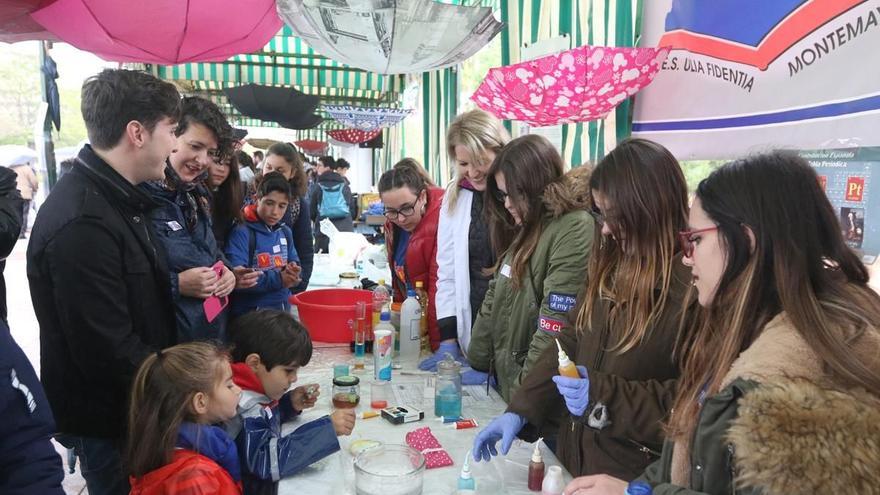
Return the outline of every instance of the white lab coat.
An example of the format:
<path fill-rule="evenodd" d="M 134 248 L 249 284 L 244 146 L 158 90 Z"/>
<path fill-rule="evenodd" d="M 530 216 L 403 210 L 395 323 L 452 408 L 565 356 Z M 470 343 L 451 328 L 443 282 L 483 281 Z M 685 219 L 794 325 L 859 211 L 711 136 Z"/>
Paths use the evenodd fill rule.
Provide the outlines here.
<path fill-rule="evenodd" d="M 468 240 L 473 196 L 474 192 L 460 187 L 456 206 L 451 214 L 448 209 L 448 190 L 444 195 L 440 213 L 437 237 L 438 246 L 436 258 L 438 266 L 437 277 L 437 289 L 435 299 L 437 319 L 453 316 L 457 317 L 457 330 L 460 349 L 466 354 L 470 340 L 472 315 L 470 304 L 470 289 Z"/>

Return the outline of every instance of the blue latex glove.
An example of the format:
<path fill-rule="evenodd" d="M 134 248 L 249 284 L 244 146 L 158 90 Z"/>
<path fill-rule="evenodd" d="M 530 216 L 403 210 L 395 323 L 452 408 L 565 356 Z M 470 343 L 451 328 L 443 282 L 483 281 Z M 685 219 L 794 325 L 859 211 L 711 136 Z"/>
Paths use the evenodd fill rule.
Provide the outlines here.
<path fill-rule="evenodd" d="M 466 358 L 462 355 L 457 342 L 444 342 L 440 344 L 436 353 L 419 363 L 419 369 L 426 371 L 436 371 L 438 362 L 446 358 L 447 353 L 452 355 L 453 359 L 460 362 L 464 366 L 468 365 Z"/>
<path fill-rule="evenodd" d="M 514 413 L 507 412 L 496 418 L 476 436 L 472 450 L 472 457 L 476 463 L 482 460 L 489 461 L 492 456 L 498 456 L 495 446 L 496 442 L 501 439 L 501 453 L 506 456 L 517 434 L 523 427 L 526 423 L 526 419 Z"/>
<path fill-rule="evenodd" d="M 583 415 L 589 403 L 589 380 L 586 368 L 583 366 L 576 367 L 581 378 L 575 379 L 557 375 L 552 378 L 565 401 L 567 408 L 572 415 L 579 417 Z"/>
<path fill-rule="evenodd" d="M 488 373 L 483 372 L 475 370 L 471 368 L 463 368 L 461 375 L 462 385 L 475 385 L 484 384 L 488 378 Z"/>

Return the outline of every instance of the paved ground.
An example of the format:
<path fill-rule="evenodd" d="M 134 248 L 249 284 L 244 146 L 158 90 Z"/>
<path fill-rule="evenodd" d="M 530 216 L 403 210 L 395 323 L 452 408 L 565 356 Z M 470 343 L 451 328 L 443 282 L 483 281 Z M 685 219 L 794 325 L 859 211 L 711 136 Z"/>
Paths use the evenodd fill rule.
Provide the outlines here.
<path fill-rule="evenodd" d="M 39 374 L 39 359 L 40 353 L 38 324 L 34 314 L 27 283 L 25 264 L 26 240 L 20 240 L 15 247 L 13 254 L 7 260 L 7 265 L 4 273 L 7 287 L 7 299 L 9 310 L 9 322 L 13 337 L 24 350 Z M 57 448 L 63 459 L 65 471 L 64 488 L 68 495 L 87 494 L 84 481 L 79 472 L 78 467 L 75 473 L 69 475 L 67 460 L 66 449 L 56 444 Z M 880 292 L 880 261 L 869 268 L 872 274 L 872 285 Z"/>

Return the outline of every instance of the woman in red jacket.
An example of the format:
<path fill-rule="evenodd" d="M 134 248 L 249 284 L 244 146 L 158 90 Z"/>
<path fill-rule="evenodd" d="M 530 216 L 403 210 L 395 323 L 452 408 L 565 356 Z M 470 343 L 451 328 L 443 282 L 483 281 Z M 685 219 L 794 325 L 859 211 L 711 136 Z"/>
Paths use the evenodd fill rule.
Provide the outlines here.
<path fill-rule="evenodd" d="M 438 348 L 440 337 L 437 325 L 435 301 L 437 276 L 436 252 L 437 248 L 437 233 L 440 209 L 444 190 L 434 185 L 427 173 L 418 162 L 410 158 L 405 158 L 383 174 L 379 181 L 378 188 L 385 210 L 386 221 L 385 225 L 386 247 L 393 280 L 393 297 L 398 303 L 405 299 L 408 286 L 414 288 L 417 281 L 423 282 L 428 294 L 428 329 L 432 351 Z"/>

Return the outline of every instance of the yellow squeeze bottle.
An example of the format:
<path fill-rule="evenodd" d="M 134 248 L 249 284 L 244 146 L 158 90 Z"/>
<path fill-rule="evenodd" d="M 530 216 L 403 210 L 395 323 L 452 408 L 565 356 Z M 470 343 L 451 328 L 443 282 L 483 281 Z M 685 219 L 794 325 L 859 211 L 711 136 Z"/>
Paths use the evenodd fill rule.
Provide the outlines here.
<path fill-rule="evenodd" d="M 559 350 L 558 357 L 558 361 L 559 365 L 558 370 L 560 375 L 571 378 L 580 378 L 578 371 L 574 363 L 570 361 L 567 355 L 563 350 L 557 338 L 556 343 Z"/>

